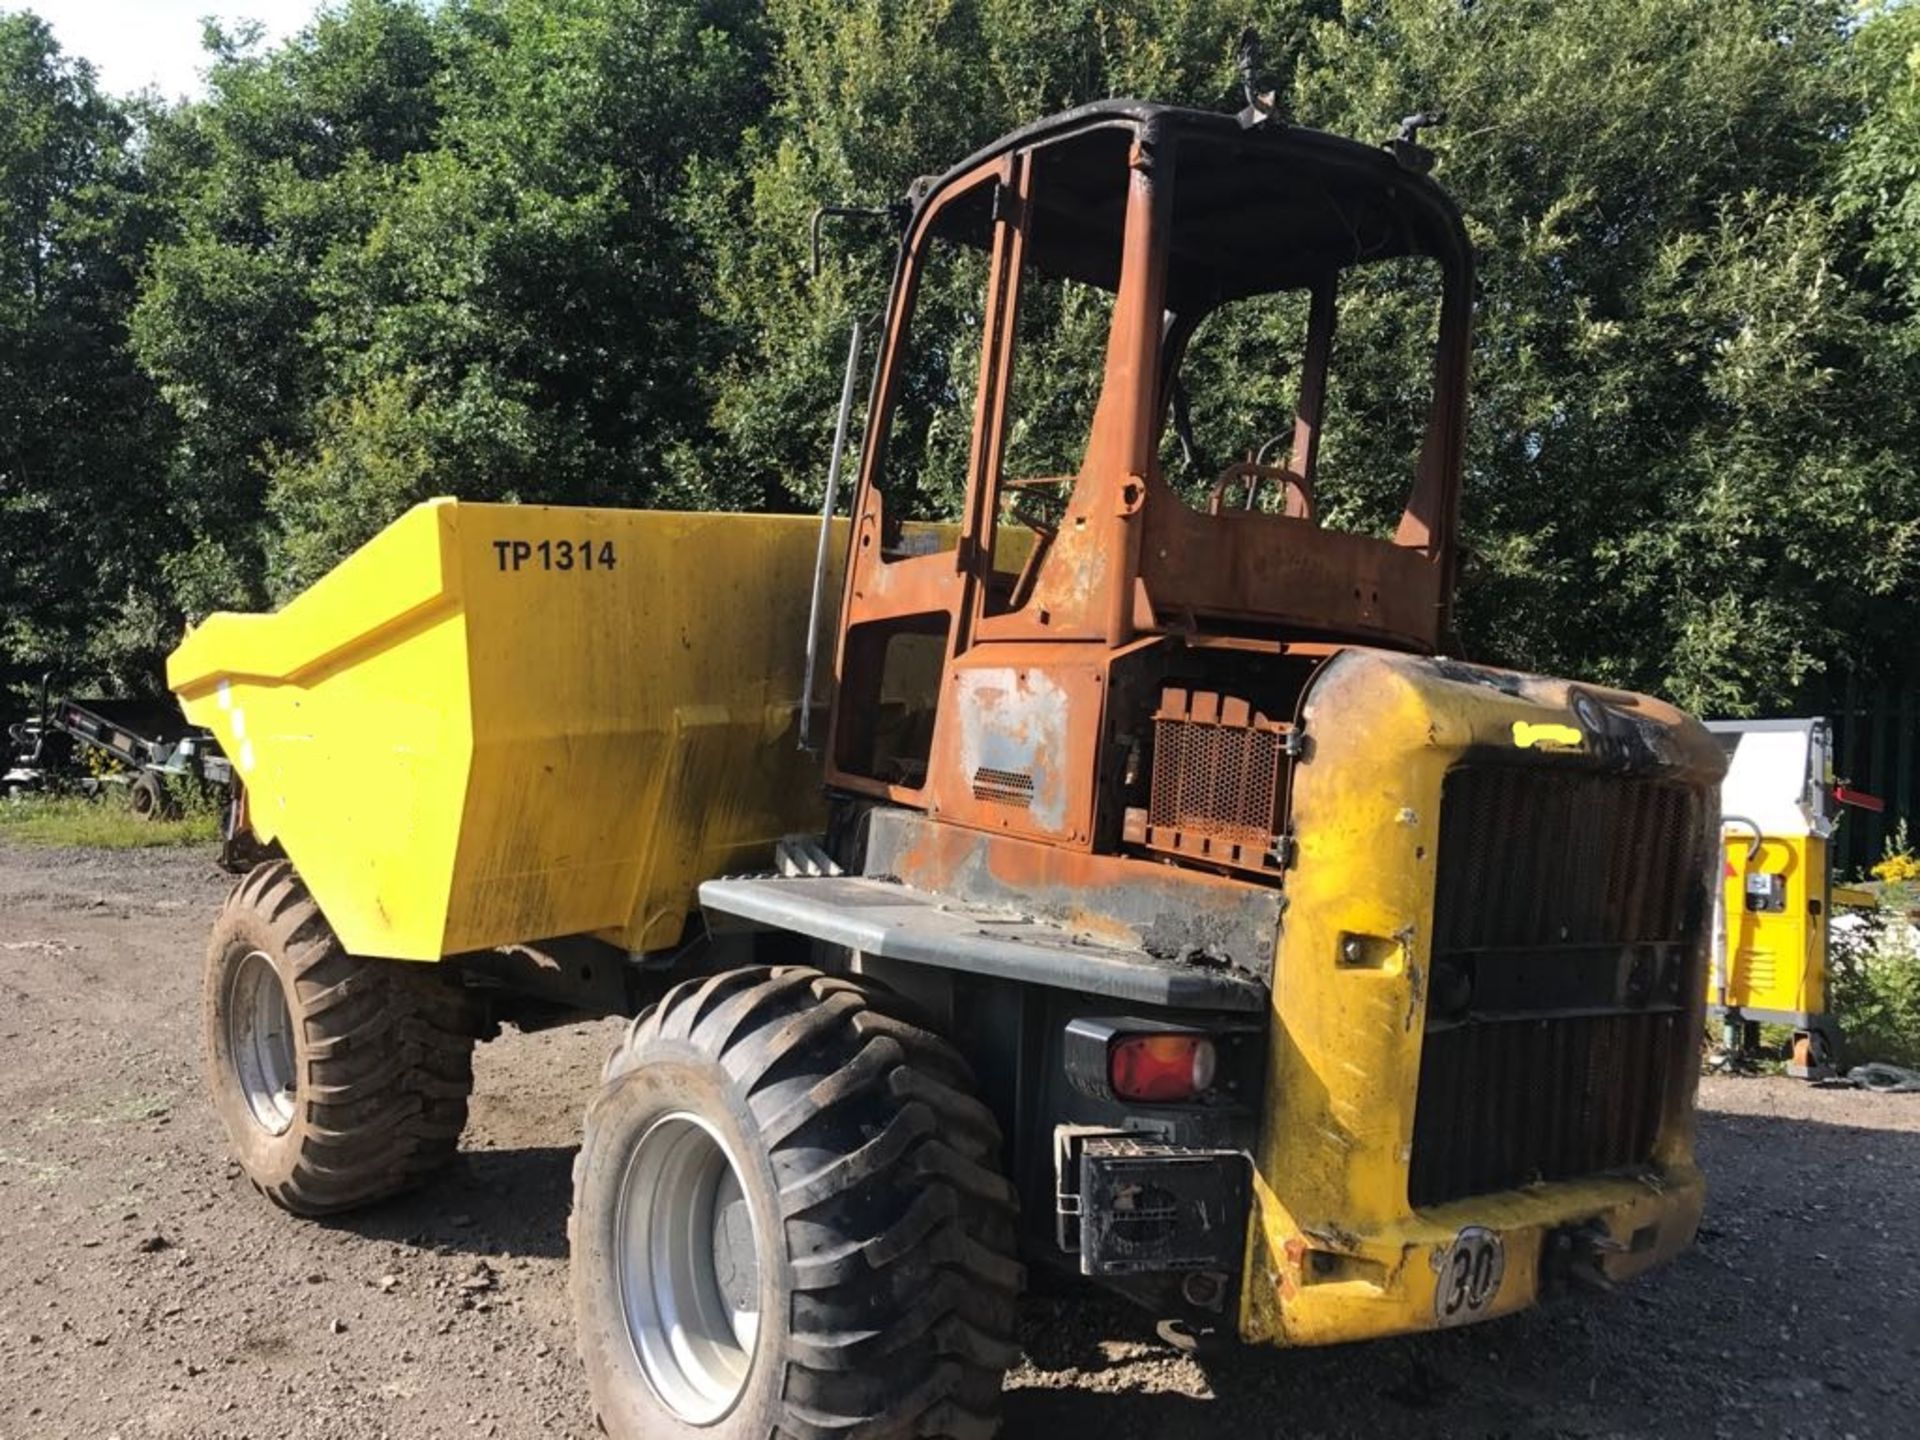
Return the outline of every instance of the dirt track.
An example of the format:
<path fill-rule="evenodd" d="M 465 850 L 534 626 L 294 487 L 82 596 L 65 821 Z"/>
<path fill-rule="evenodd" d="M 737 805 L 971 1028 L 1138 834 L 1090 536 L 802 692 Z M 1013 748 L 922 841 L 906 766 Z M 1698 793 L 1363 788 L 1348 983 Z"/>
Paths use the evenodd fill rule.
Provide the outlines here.
<path fill-rule="evenodd" d="M 228 884 L 203 852 L 82 853 L 0 846 L 0 1437 L 418 1437 L 595 1435 L 568 1329 L 564 1228 L 577 1119 L 608 1042 L 605 1027 L 505 1038 L 480 1050 L 476 1104 L 461 1166 L 425 1193 L 336 1224 L 295 1221 L 264 1203 L 229 1164 L 199 1079 L 198 970 L 207 925 Z M 1120 1307 L 1028 1303 L 1027 1361 L 1010 1380 L 1007 1433 L 1012 1437 L 1493 1436 L 1913 1436 L 1920 1420 L 1920 1096 L 1879 1098 L 1768 1079 L 1707 1083 L 1700 1149 L 1715 1187 L 1704 1242 L 1673 1269 L 1620 1293 L 1466 1331 L 1329 1352 L 1242 1354 L 1201 1367 L 1157 1347 L 1146 1324 Z"/>

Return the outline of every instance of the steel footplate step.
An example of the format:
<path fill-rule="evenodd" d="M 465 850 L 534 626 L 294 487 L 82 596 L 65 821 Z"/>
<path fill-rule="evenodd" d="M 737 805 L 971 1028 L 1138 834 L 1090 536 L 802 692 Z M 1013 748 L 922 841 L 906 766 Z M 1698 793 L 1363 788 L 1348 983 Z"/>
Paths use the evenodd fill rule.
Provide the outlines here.
<path fill-rule="evenodd" d="M 1148 1005 L 1260 1012 L 1268 1003 L 1264 985 L 1228 968 L 1156 956 L 1146 951 L 1078 935 L 1058 925 L 1015 912 L 967 903 L 876 878 L 835 876 L 717 878 L 699 886 L 699 901 L 712 922 L 723 916 L 759 927 L 796 932 L 874 956 L 1061 988 Z"/>

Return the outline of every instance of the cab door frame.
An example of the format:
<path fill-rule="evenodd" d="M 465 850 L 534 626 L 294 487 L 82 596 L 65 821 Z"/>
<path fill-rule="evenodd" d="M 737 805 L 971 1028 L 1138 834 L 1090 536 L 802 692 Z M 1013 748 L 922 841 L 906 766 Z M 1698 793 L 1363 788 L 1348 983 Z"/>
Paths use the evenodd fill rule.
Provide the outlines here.
<path fill-rule="evenodd" d="M 992 539 L 1020 270 L 1025 242 L 1025 189 L 1030 172 L 1029 153 L 1018 150 L 954 178 L 922 206 L 904 242 L 891 299 L 874 405 L 868 419 L 850 537 L 844 597 L 835 653 L 835 685 L 828 732 L 827 777 L 830 787 L 910 806 L 924 807 L 925 773 L 915 783 L 862 772 L 858 754 L 870 738 L 886 681 L 887 647 L 899 635 L 944 636 L 939 690 L 928 699 L 936 732 L 941 723 L 946 672 L 970 629 Z M 911 345 L 913 315 L 933 233 L 948 208 L 971 196 L 982 185 L 990 186 L 991 241 L 982 319 L 982 338 L 963 505 L 952 546 L 927 554 L 886 553 L 888 529 L 895 528 L 883 482 L 887 443 Z"/>

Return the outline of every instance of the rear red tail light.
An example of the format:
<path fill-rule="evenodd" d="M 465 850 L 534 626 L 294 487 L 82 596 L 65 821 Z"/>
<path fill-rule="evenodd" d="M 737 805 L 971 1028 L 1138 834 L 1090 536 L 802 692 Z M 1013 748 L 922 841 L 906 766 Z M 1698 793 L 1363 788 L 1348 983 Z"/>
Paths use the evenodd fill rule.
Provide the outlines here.
<path fill-rule="evenodd" d="M 1114 1040 L 1108 1052 L 1109 1083 L 1115 1097 L 1146 1102 L 1170 1102 L 1190 1099 L 1212 1086 L 1217 1066 L 1217 1053 L 1211 1038 L 1191 1033 L 1129 1034 Z"/>

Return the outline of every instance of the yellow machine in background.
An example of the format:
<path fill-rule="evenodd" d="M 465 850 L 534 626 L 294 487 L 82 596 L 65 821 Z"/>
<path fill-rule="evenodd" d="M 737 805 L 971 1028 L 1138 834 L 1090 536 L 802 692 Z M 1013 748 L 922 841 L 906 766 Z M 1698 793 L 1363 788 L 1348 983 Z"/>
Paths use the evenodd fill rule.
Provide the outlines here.
<path fill-rule="evenodd" d="M 1832 883 L 1828 843 L 1837 825 L 1839 803 L 1877 803 L 1835 784 L 1831 732 L 1824 718 L 1807 718 L 1708 722 L 1727 752 L 1730 767 L 1722 788 L 1723 879 L 1717 901 L 1714 960 L 1709 979 L 1709 1011 L 1722 1018 L 1729 1051 L 1751 1049 L 1760 1023 L 1790 1027 L 1794 1033 L 1789 1073 L 1801 1078 L 1827 1077 L 1841 1037 L 1828 998 L 1829 924 L 1834 903 L 1848 903 L 1853 893 Z"/>

